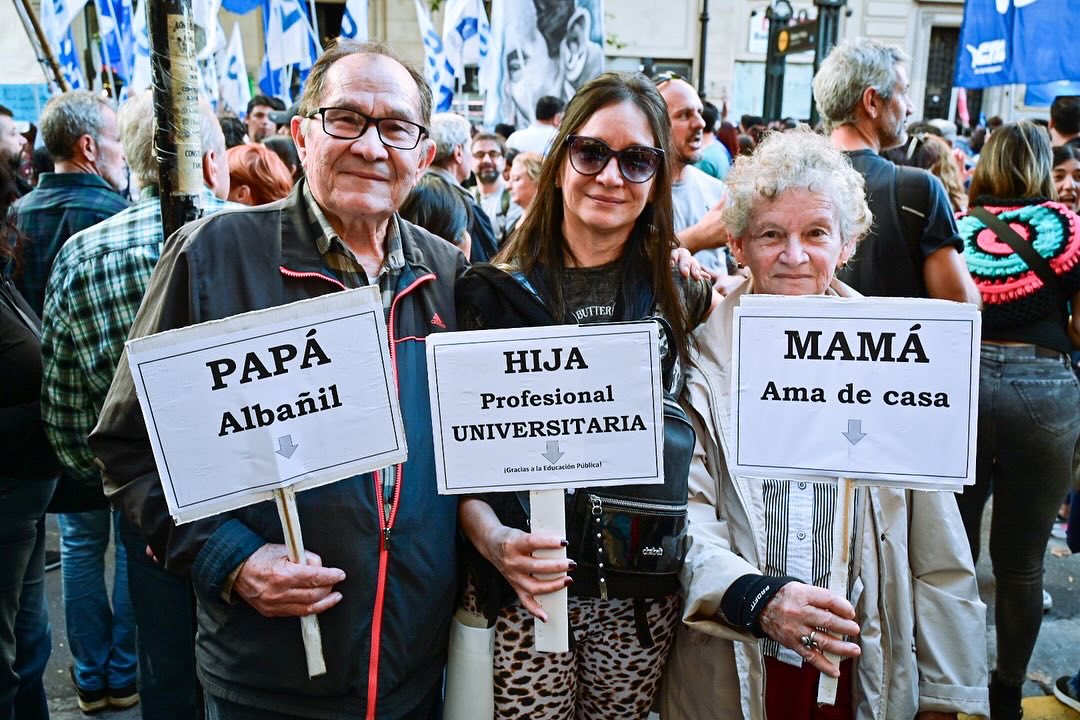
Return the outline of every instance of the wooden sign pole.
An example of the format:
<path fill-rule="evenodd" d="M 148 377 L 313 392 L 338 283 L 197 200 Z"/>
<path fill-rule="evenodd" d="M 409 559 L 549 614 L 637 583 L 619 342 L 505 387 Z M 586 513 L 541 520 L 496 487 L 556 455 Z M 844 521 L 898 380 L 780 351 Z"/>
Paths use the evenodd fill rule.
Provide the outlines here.
<path fill-rule="evenodd" d="M 535 620 L 535 649 L 540 652 L 565 652 L 569 651 L 568 590 L 564 588 L 553 593 L 536 598 L 548 617 L 548 623 Z M 530 492 L 531 532 L 548 532 L 560 538 L 565 538 L 565 491 L 560 489 L 550 490 L 535 490 Z M 533 556 L 544 559 L 566 559 L 566 548 L 560 548 L 536 550 Z M 559 575 L 537 575 L 540 580 L 553 579 Z"/>
<path fill-rule="evenodd" d="M 829 591 L 848 598 L 849 571 L 851 544 L 851 530 L 854 512 L 854 494 L 855 484 L 853 480 L 848 478 L 839 478 L 838 483 L 838 509 L 841 513 L 834 521 L 833 559 L 830 576 Z M 835 705 L 838 685 L 838 679 L 821 673 L 819 680 L 817 700 L 818 704 Z M 827 659 L 839 667 L 840 657 L 830 653 L 824 653 Z M 831 633 L 835 637 L 841 637 Z"/>
<path fill-rule="evenodd" d="M 274 491 L 276 504 L 279 514 L 289 555 L 291 561 L 298 564 L 306 564 L 306 560 L 294 490 L 291 486 L 284 489 Z M 300 617 L 302 634 L 309 676 L 313 678 L 326 673 L 326 669 L 318 620 L 316 615 Z"/>

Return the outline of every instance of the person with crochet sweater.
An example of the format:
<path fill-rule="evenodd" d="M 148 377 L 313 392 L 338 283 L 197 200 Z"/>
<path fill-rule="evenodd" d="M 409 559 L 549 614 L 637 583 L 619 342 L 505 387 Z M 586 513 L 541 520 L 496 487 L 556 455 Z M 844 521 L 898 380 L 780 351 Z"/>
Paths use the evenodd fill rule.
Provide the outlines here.
<path fill-rule="evenodd" d="M 959 214 L 957 223 L 964 245 L 964 258 L 979 290 L 983 304 L 976 482 L 957 497 L 974 558 L 978 559 L 981 514 L 991 492 L 995 494 L 990 527 L 990 553 L 996 584 L 997 663 L 990 682 L 991 718 L 998 720 L 1021 718 L 1022 685 L 1042 620 L 1043 558 L 1056 512 L 1070 485 L 1073 450 L 1080 430 L 1080 384 L 1070 365 L 1068 353 L 1080 344 L 1080 318 L 1069 313 L 1080 301 L 1080 219 L 1069 208 L 1055 201 L 1050 140 L 1042 128 L 1026 121 L 1003 125 L 987 142 L 970 183 L 970 211 Z M 1028 264 L 1024 255 L 1035 261 L 1025 243 L 1046 262 Z M 999 223 L 1004 223 L 1014 234 L 1004 231 Z"/>

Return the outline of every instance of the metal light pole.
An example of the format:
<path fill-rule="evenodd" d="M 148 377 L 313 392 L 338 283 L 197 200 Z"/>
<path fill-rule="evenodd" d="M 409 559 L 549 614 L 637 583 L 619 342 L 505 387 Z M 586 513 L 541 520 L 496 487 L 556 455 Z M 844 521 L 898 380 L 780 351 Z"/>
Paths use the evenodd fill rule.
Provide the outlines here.
<path fill-rule="evenodd" d="M 199 218 L 203 212 L 198 202 L 203 184 L 201 135 L 198 102 L 198 74 L 191 0 L 154 0 L 145 4 L 151 56 L 154 109 L 157 123 L 156 148 L 159 165 L 159 185 L 163 227 L 166 239 L 185 223 Z"/>
<path fill-rule="evenodd" d="M 778 46 L 780 34 L 789 23 L 793 15 L 793 10 L 789 0 L 776 0 L 765 12 L 769 22 L 768 44 L 766 58 L 763 115 L 766 122 L 780 118 L 782 114 L 783 86 L 786 64 L 785 54 Z"/>
<path fill-rule="evenodd" d="M 699 18 L 701 26 L 700 33 L 698 90 L 701 96 L 704 97 L 706 93 L 706 87 L 705 83 L 706 73 L 706 61 L 707 31 L 709 19 L 708 8 L 708 0 L 702 0 L 702 11 Z"/>
<path fill-rule="evenodd" d="M 836 45 L 839 33 L 840 14 L 841 10 L 846 4 L 846 0 L 813 0 L 818 9 L 818 29 L 813 68 L 815 77 L 821 64 L 833 47 Z M 816 126 L 819 120 L 819 115 L 811 92 L 811 109 L 810 122 L 811 126 Z"/>

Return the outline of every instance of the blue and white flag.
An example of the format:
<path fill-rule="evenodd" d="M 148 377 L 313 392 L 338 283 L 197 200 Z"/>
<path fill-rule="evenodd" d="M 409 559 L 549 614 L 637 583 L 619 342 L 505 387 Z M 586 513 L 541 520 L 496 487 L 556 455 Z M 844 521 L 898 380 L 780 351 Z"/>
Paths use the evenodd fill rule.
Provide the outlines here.
<path fill-rule="evenodd" d="M 247 105 L 251 97 L 247 72 L 244 60 L 242 41 L 239 25 L 235 22 L 227 47 L 224 75 L 221 86 L 221 99 L 233 112 L 242 118 L 246 113 Z"/>
<path fill-rule="evenodd" d="M 40 21 L 47 41 L 56 54 L 62 75 L 71 89 L 80 89 L 88 87 L 79 63 L 70 26 L 73 20 L 83 8 L 88 0 L 42 0 L 40 10 Z"/>
<path fill-rule="evenodd" d="M 367 41 L 369 37 L 368 12 L 368 0 L 346 0 L 341 27 L 341 37 L 363 41 Z"/>
<path fill-rule="evenodd" d="M 130 78 L 133 70 L 135 42 L 132 29 L 132 0 L 95 0 L 98 18 L 102 48 L 103 62 L 111 67 L 113 74 L 126 83 Z"/>
<path fill-rule="evenodd" d="M 433 93 L 436 112 L 445 112 L 450 110 L 454 94 L 454 68 L 446 63 L 443 40 L 435 30 L 427 8 L 422 0 L 415 0 L 416 11 L 425 53 L 424 73 Z"/>
<path fill-rule="evenodd" d="M 481 0 L 450 0 L 446 7 L 443 28 L 443 45 L 446 66 L 452 68 L 454 77 L 464 79 L 464 69 L 467 64 L 483 64 L 488 56 L 491 37 L 491 28 Z"/>
<path fill-rule="evenodd" d="M 69 27 L 59 45 L 59 51 L 57 59 L 62 75 L 71 90 L 86 89 L 88 84 L 79 64 L 72 31 Z"/>
<path fill-rule="evenodd" d="M 300 4 L 300 0 L 270 0 L 266 39 L 266 53 L 270 70 L 279 70 L 283 67 L 298 64 L 301 69 L 309 69 L 313 64 L 318 55 L 312 42 L 314 35 L 304 7 Z"/>
<path fill-rule="evenodd" d="M 127 85 L 129 95 L 140 92 L 150 87 L 152 82 L 151 71 L 151 58 L 146 16 L 148 0 L 140 0 L 133 10 L 132 21 L 132 33 L 134 40 L 132 73 Z"/>
<path fill-rule="evenodd" d="M 965 5 L 954 82 L 957 87 L 974 88 L 1020 83 L 1035 84 L 1066 80 L 1080 80 L 1080 62 L 1076 62 L 1075 39 L 1080 36 L 1080 13 L 1076 8 L 1075 0 L 970 0 Z"/>

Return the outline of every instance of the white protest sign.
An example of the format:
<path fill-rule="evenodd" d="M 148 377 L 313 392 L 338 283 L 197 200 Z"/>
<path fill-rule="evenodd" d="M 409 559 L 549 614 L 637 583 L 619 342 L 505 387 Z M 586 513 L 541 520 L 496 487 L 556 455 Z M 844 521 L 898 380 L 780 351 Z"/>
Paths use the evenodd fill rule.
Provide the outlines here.
<path fill-rule="evenodd" d="M 659 371 L 657 326 L 652 321 L 584 326 L 561 326 L 436 334 L 426 339 L 438 491 L 445 494 L 551 489 L 628 484 L 656 484 L 663 482 L 663 444 L 662 385 Z"/>
<path fill-rule="evenodd" d="M 865 298 L 746 296 L 735 312 L 732 374 L 734 462 L 736 474 L 757 477 L 789 477 L 793 475 L 858 479 L 863 484 L 899 486 L 914 489 L 960 489 L 974 481 L 981 318 L 975 306 L 936 300 Z"/>
<path fill-rule="evenodd" d="M 388 346 L 382 303 L 377 288 L 370 287 L 326 296 L 128 341 L 128 359 L 170 512 L 179 524 L 272 498 L 275 490 L 290 487 L 300 491 L 406 460 L 407 451 Z"/>

